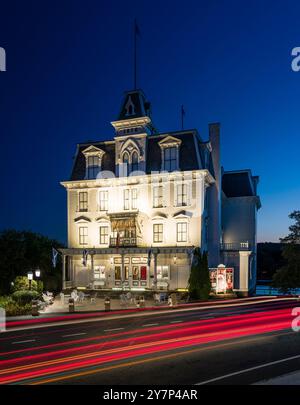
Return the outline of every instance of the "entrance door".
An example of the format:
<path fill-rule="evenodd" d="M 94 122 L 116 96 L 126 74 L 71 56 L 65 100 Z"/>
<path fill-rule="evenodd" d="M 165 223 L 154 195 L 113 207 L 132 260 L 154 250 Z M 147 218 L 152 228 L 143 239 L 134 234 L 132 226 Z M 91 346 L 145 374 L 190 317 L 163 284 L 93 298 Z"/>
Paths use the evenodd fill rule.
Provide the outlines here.
<path fill-rule="evenodd" d="M 143 265 L 132 265 L 131 270 L 132 271 L 131 284 L 132 287 L 147 287 L 148 283 L 148 275 L 147 266 Z"/>

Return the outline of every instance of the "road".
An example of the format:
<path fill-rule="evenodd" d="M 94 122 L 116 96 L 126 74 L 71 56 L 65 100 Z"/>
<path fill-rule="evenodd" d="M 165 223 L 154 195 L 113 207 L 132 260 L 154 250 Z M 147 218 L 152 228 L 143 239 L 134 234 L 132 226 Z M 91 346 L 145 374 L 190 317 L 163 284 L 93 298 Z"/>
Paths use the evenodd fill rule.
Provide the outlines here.
<path fill-rule="evenodd" d="M 87 321 L 71 324 L 67 322 L 61 325 L 52 325 L 41 328 L 10 331 L 0 334 L 0 384 L 105 384 L 110 385 L 155 384 L 250 384 L 300 369 L 300 355 L 299 350 L 300 334 L 291 330 L 291 310 L 300 304 L 293 299 L 276 301 L 272 300 L 258 303 L 242 301 L 234 306 L 204 308 L 189 308 L 189 310 L 170 310 L 146 314 L 137 314 L 133 316 Z"/>

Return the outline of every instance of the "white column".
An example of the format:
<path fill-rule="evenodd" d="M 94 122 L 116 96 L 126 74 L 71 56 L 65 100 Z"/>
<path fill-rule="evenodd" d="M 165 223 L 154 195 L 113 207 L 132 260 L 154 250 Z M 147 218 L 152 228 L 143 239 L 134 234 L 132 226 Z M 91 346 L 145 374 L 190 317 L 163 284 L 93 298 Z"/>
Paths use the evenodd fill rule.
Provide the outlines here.
<path fill-rule="evenodd" d="M 66 287 L 66 257 L 63 253 L 62 258 L 62 289 L 65 289 Z"/>
<path fill-rule="evenodd" d="M 157 257 L 158 253 L 155 253 L 153 254 L 154 258 L 154 277 L 153 282 L 155 291 L 157 288 Z"/>
<path fill-rule="evenodd" d="M 249 258 L 252 252 L 250 251 L 239 251 L 240 260 L 239 267 L 239 291 L 244 293 L 248 293 L 249 289 L 249 279 L 250 263 Z"/>

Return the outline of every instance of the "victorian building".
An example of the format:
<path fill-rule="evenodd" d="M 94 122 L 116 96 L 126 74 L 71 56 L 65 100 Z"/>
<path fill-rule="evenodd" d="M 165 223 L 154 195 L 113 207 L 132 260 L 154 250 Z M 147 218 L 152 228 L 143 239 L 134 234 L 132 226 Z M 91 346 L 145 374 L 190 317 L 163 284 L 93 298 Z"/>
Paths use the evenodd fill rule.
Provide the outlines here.
<path fill-rule="evenodd" d="M 157 133 L 152 123 L 149 103 L 141 89 L 125 93 L 118 119 L 111 122 L 116 135 L 110 140 L 78 144 L 70 180 L 60 183 L 66 188 L 68 209 L 68 248 L 61 250 L 63 257 L 63 287 L 111 290 L 159 290 L 178 291 L 187 289 L 193 248 L 198 247 L 208 252 L 209 266 L 215 268 L 221 264 L 233 268 L 233 290 L 246 295 L 254 290 L 256 278 L 256 215 L 260 205 L 257 189 L 258 177 L 252 175 L 250 170 L 244 170 L 227 172 L 222 169 L 220 155 L 220 124 L 209 124 L 209 140 L 203 140 L 196 129 L 162 133 Z"/>

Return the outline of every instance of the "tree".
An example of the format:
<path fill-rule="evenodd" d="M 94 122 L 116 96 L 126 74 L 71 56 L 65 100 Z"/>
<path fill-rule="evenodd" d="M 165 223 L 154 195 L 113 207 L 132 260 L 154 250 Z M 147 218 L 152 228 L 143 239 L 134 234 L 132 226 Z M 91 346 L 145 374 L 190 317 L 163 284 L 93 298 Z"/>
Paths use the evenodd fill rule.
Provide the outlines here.
<path fill-rule="evenodd" d="M 290 232 L 286 237 L 279 239 L 284 243 L 283 252 L 282 254 L 287 264 L 278 270 L 273 277 L 273 286 L 279 288 L 282 292 L 287 292 L 291 289 L 300 287 L 300 211 L 294 211 L 288 217 L 296 222 L 288 228 Z"/>
<path fill-rule="evenodd" d="M 200 273 L 200 288 L 199 293 L 200 299 L 207 300 L 209 297 L 211 289 L 210 275 L 209 274 L 208 259 L 207 252 L 203 252 L 202 257 Z"/>
<path fill-rule="evenodd" d="M 202 255 L 200 248 L 194 248 L 194 254 L 191 269 L 189 280 L 189 294 L 190 298 L 195 300 L 200 299 L 208 299 L 211 287 L 210 284 L 209 272 L 207 258 L 207 254 L 205 251 Z"/>
<path fill-rule="evenodd" d="M 51 256 L 52 252 L 52 247 L 58 248 L 64 246 L 56 240 L 50 239 L 42 235 L 28 231 L 5 230 L 0 233 L 0 294 L 6 294 L 10 292 L 11 284 L 17 276 L 27 276 L 28 271 L 36 269 L 38 266 L 41 270 L 41 278 L 46 289 L 50 288 L 46 285 L 52 284 L 52 289 L 59 289 L 61 285 L 61 262 L 59 259 L 55 270 L 52 266 Z"/>

